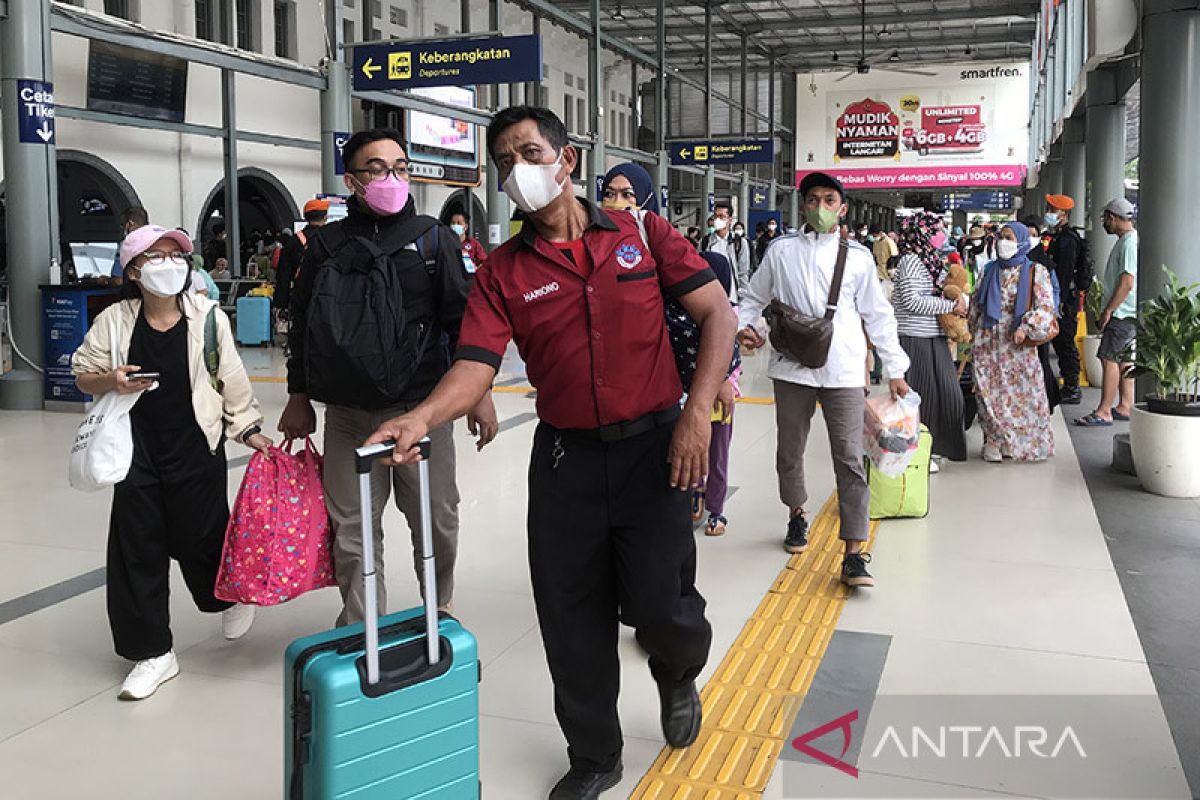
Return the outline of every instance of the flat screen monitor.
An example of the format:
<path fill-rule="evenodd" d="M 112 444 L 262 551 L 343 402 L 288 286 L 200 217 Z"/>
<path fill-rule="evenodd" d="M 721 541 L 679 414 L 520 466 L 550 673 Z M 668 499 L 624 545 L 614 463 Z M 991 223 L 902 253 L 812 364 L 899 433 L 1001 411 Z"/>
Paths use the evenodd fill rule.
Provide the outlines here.
<path fill-rule="evenodd" d="M 188 62 L 174 57 L 125 48 L 92 39 L 89 43 L 87 83 L 87 106 L 91 110 L 171 122 L 183 122 L 185 118 L 188 66 Z"/>
<path fill-rule="evenodd" d="M 463 166 L 473 168 L 478 166 L 478 125 L 444 116 L 409 110 L 406 117 L 406 129 L 411 159 L 418 162 L 454 166 Z M 474 87 L 432 87 L 410 89 L 411 93 L 439 102 L 467 108 L 475 108 L 476 91 Z"/>
<path fill-rule="evenodd" d="M 70 248 L 77 278 L 110 276 L 117 256 L 119 245 L 114 242 L 103 242 L 99 243 L 71 243 Z"/>

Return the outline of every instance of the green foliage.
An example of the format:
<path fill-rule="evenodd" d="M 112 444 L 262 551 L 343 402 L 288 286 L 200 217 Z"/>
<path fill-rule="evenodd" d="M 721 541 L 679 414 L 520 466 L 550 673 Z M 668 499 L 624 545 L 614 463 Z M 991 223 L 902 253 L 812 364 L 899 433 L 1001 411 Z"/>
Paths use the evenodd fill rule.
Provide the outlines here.
<path fill-rule="evenodd" d="M 1134 364 L 1127 377 L 1153 376 L 1157 384 L 1157 393 L 1161 398 L 1191 402 L 1200 401 L 1200 283 L 1184 287 L 1175 274 L 1164 265 L 1169 284 L 1159 297 L 1143 303 L 1139 311 L 1136 343 L 1133 351 L 1122 354 L 1122 361 Z"/>
<path fill-rule="evenodd" d="M 1105 293 L 1106 289 L 1100 279 L 1095 277 L 1086 295 L 1085 302 L 1085 312 L 1088 323 L 1088 329 L 1091 334 L 1096 335 L 1100 334 L 1099 320 L 1104 308 Z"/>

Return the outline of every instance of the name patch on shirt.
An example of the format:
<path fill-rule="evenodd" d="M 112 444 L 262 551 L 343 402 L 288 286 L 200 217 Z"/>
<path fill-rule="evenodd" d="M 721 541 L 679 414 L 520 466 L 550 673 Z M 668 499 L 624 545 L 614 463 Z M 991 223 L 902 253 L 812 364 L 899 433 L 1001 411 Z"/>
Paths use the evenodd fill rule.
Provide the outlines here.
<path fill-rule="evenodd" d="M 560 287 L 558 282 L 553 282 L 524 294 L 523 296 L 526 303 L 532 302 L 555 292 L 559 291 Z"/>
<path fill-rule="evenodd" d="M 643 255 L 641 249 L 637 246 L 633 244 L 625 244 L 616 249 L 616 257 L 618 265 L 627 270 L 637 267 L 643 261 Z"/>

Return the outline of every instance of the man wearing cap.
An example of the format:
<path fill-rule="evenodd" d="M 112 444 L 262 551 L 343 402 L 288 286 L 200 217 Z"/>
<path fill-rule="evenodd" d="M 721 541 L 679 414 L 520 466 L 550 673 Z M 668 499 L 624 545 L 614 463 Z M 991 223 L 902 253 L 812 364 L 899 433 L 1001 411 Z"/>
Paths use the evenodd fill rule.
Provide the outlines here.
<path fill-rule="evenodd" d="M 803 552 L 808 545 L 804 507 L 808 500 L 804 469 L 804 453 L 815 407 L 820 404 L 829 434 L 839 497 L 840 536 L 846 544 L 840 579 L 850 587 L 875 585 L 865 566 L 870 557 L 862 550 L 868 535 L 869 491 L 862 459 L 862 444 L 867 346 L 864 328 L 884 366 L 892 396 L 898 398 L 909 393 L 905 379 L 910 363 L 899 343 L 893 308 L 883 295 L 871 250 L 840 237 L 839 220 L 848 210 L 843 187 L 835 178 L 823 173 L 809 173 L 799 187 L 805 204 L 806 225 L 798 234 L 782 237 L 772 244 L 743 295 L 739 313 L 739 343 L 753 349 L 765 345 L 766 329 L 760 323 L 762 311 L 775 299 L 812 318 L 826 314 L 840 253 L 844 254 L 844 272 L 834 314 L 832 343 L 825 364 L 811 369 L 777 351 L 772 354 L 767 373 L 774 380 L 777 423 L 777 468 L 781 500 L 791 511 L 784 546 L 789 553 Z"/>
<path fill-rule="evenodd" d="M 1108 427 L 1114 420 L 1128 421 L 1134 399 L 1134 380 L 1122 377 L 1128 365 L 1120 357 L 1134 345 L 1136 333 L 1137 305 L 1136 290 L 1138 258 L 1138 233 L 1133 224 L 1134 206 L 1123 197 L 1110 201 L 1103 210 L 1102 221 L 1105 232 L 1118 237 L 1118 242 L 1109 254 L 1105 274 L 1105 285 L 1112 289 L 1098 322 L 1103 335 L 1098 353 L 1103 366 L 1103 382 L 1100 402 L 1094 412 L 1076 420 L 1076 424 L 1085 427 Z M 1119 396 L 1117 406 L 1111 405 Z"/>
<path fill-rule="evenodd" d="M 1078 405 L 1083 397 L 1079 387 L 1080 357 L 1075 343 L 1079 305 L 1079 293 L 1087 290 L 1091 283 L 1091 268 L 1086 263 L 1085 247 L 1081 236 L 1069 223 L 1069 214 L 1076 202 L 1068 195 L 1046 195 L 1047 208 L 1044 220 L 1047 230 L 1052 237 L 1048 250 L 1058 276 L 1062 299 L 1059 311 L 1059 334 L 1052 343 L 1057 355 L 1062 383 L 1062 405 Z"/>
<path fill-rule="evenodd" d="M 293 236 L 286 238 L 279 255 L 273 304 L 276 311 L 285 314 L 289 308 L 292 289 L 308 242 L 319 228 L 325 224 L 330 202 L 326 199 L 311 199 L 304 204 L 303 213 L 306 225 Z"/>

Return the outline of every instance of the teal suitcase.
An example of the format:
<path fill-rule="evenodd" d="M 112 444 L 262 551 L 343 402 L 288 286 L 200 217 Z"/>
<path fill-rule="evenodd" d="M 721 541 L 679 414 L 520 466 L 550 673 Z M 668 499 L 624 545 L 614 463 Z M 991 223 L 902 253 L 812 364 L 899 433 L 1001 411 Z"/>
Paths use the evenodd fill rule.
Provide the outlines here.
<path fill-rule="evenodd" d="M 894 479 L 876 469 L 869 458 L 864 459 L 870 495 L 869 517 L 873 520 L 893 518 L 922 518 L 929 514 L 929 498 L 930 464 L 932 449 L 932 437 L 927 427 L 921 425 L 918 447 L 905 471 Z"/>
<path fill-rule="evenodd" d="M 365 622 L 299 639 L 288 647 L 285 658 L 285 795 L 288 800 L 410 800 L 469 800 L 480 797 L 478 698 L 480 670 L 475 639 L 456 619 L 436 611 L 436 579 L 433 567 L 427 461 L 420 463 L 424 576 L 429 604 L 377 619 L 374 553 L 364 547 Z M 392 450 L 386 445 L 359 449 L 356 460 L 363 506 L 363 541 L 372 541 L 369 476 L 372 461 Z M 429 441 L 422 443 L 423 456 L 428 459 Z"/>

